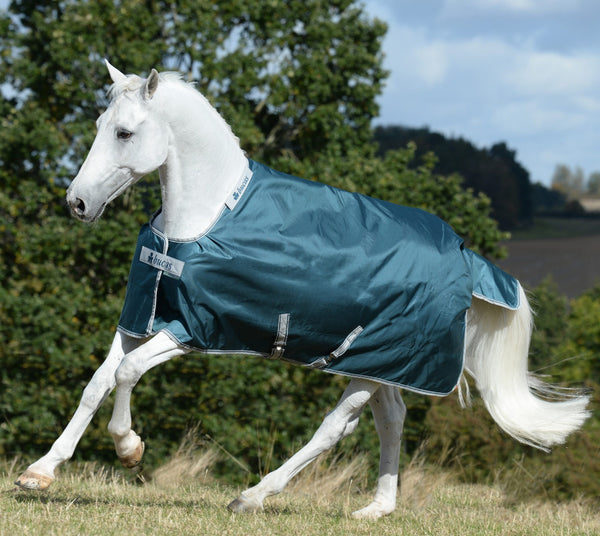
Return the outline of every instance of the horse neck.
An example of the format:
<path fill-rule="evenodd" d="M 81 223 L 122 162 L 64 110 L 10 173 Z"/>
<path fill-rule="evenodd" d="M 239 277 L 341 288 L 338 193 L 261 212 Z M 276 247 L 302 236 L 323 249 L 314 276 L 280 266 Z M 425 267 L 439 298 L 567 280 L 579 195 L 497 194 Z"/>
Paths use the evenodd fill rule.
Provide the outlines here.
<path fill-rule="evenodd" d="M 229 195 L 237 184 L 247 164 L 247 160 L 230 128 L 206 100 L 191 89 L 179 88 L 180 94 L 170 97 L 170 110 L 168 122 L 171 130 L 169 153 L 166 162 L 159 170 L 161 183 L 162 211 L 156 223 L 168 238 L 183 240 L 200 236 L 210 228 L 219 216 Z"/>

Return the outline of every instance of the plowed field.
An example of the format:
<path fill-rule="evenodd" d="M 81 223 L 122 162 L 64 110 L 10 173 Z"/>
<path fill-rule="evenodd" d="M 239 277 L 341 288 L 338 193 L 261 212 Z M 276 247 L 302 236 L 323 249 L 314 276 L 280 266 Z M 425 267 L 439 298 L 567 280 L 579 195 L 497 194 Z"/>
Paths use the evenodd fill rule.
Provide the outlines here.
<path fill-rule="evenodd" d="M 499 266 L 519 279 L 527 289 L 537 285 L 550 274 L 558 286 L 560 291 L 570 298 L 574 298 L 600 281 L 600 235 L 565 238 L 549 238 L 525 240 L 511 240 L 505 244 L 508 249 L 509 254 L 508 258 L 498 262 Z"/>

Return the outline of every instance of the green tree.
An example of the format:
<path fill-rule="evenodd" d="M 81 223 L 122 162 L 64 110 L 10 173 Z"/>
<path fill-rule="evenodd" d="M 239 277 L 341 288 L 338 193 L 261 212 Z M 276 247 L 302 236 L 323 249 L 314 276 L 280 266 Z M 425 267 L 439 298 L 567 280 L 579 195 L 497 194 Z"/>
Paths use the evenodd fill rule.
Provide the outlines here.
<path fill-rule="evenodd" d="M 379 112 L 375 101 L 386 73 L 382 68 L 381 42 L 386 28 L 381 21 L 368 19 L 355 0 L 324 2 L 320 0 L 270 2 L 231 0 L 223 3 L 212 0 L 177 2 L 152 0 L 145 3 L 137 0 L 72 2 L 56 1 L 45 2 L 13 1 L 10 5 L 11 18 L 3 17 L 0 48 L 4 51 L 0 68 L 0 76 L 16 92 L 10 100 L 13 114 L 5 121 L 6 135 L 20 151 L 12 158 L 1 155 L 4 164 L 14 165 L 17 174 L 39 175 L 44 184 L 48 175 L 65 176 L 64 157 L 69 154 L 72 163 L 80 162 L 94 135 L 90 125 L 103 105 L 108 78 L 100 59 L 107 57 L 124 72 L 148 72 L 151 67 L 173 69 L 187 74 L 235 127 L 244 148 L 257 158 L 265 159 L 286 149 L 301 158 L 334 145 L 343 151 L 366 142 L 371 138 L 370 122 Z"/>
<path fill-rule="evenodd" d="M 530 370 L 543 369 L 553 363 L 556 349 L 567 337 L 568 321 L 568 306 L 566 297 L 559 293 L 558 287 L 551 277 L 548 277 L 537 286 L 531 297 L 531 305 L 535 315 L 535 322 L 530 351 Z"/>
<path fill-rule="evenodd" d="M 597 171 L 590 173 L 587 183 L 587 193 L 594 195 L 600 195 L 600 172 Z"/>
<path fill-rule="evenodd" d="M 583 171 L 580 167 L 574 170 L 563 164 L 557 164 L 554 171 L 551 184 L 552 188 L 564 194 L 570 199 L 578 199 L 582 194 L 584 190 L 584 180 Z"/>
<path fill-rule="evenodd" d="M 563 342 L 556 350 L 556 356 L 569 359 L 565 366 L 567 378 L 571 381 L 578 382 L 586 381 L 596 385 L 600 384 L 600 285 L 597 285 L 572 301 L 568 319 L 568 330 Z"/>
<path fill-rule="evenodd" d="M 433 169 L 437 173 L 444 175 L 459 173 L 464 179 L 464 186 L 476 192 L 482 192 L 492 200 L 492 216 L 499 221 L 501 228 L 508 230 L 531 223 L 533 212 L 532 187 L 530 181 L 529 174 L 516 159 L 516 152 L 507 147 L 505 143 L 497 143 L 488 148 L 478 148 L 463 138 L 449 138 L 439 133 L 431 131 L 427 128 L 410 128 L 398 126 L 380 127 L 375 128 L 375 138 L 379 146 L 379 153 L 383 155 L 390 150 L 405 147 L 407 143 L 414 142 L 417 147 L 417 156 L 421 157 L 430 152 L 435 153 L 437 160 Z"/>

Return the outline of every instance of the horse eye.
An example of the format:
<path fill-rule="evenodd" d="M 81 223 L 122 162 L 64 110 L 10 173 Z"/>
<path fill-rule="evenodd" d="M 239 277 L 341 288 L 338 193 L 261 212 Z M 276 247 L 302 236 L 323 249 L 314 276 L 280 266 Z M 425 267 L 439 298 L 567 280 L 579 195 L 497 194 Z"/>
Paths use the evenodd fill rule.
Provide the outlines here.
<path fill-rule="evenodd" d="M 123 129 L 119 129 L 116 134 L 118 139 L 121 140 L 127 140 L 131 138 L 132 134 L 132 132 Z"/>

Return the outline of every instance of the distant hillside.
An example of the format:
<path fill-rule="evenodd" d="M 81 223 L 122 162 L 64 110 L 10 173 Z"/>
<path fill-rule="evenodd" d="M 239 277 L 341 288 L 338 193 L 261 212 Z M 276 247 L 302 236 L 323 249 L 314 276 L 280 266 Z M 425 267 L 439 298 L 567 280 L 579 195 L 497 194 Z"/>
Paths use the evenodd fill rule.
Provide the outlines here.
<path fill-rule="evenodd" d="M 495 144 L 489 148 L 478 148 L 464 138 L 448 138 L 441 134 L 433 132 L 426 128 L 417 129 L 399 126 L 376 127 L 375 136 L 381 155 L 389 150 L 404 147 L 412 140 L 417 144 L 417 157 L 432 151 L 438 159 L 435 171 L 443 175 L 458 173 L 464 178 L 464 185 L 478 192 L 483 192 L 492 199 L 493 215 L 498 221 L 502 229 L 508 230 L 529 225 L 532 221 L 534 212 L 534 190 L 530 181 L 529 173 L 516 159 L 516 152 L 512 150 L 503 142 Z M 543 197 L 543 193 L 536 192 L 536 197 Z"/>

